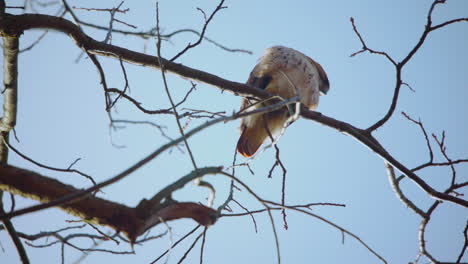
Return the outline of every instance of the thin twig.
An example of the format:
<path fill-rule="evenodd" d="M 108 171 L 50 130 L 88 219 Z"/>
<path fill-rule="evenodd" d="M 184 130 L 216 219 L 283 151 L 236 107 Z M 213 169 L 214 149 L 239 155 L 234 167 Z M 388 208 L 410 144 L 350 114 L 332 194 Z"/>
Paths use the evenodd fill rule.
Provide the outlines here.
<path fill-rule="evenodd" d="M 234 199 L 231 200 L 234 202 L 246 212 L 245 214 L 237 214 L 240 215 L 250 215 L 251 218 L 255 229 L 255 233 L 258 233 L 258 230 L 256 220 L 253 214 L 256 213 L 250 211 L 245 207 L 237 201 Z M 260 209 L 262 210 L 257 210 L 263 212 L 267 210 L 268 209 Z M 234 214 L 228 214 L 230 216 Z M 227 216 L 225 215 L 220 215 L 223 216 Z"/>
<path fill-rule="evenodd" d="M 176 247 L 178 244 L 194 233 L 197 229 L 201 227 L 201 225 L 198 225 L 190 231 L 177 241 L 173 244 L 172 248 Z M 155 263 L 168 253 L 169 253 L 171 249 L 168 249 L 160 255 L 160 256 L 150 263 L 150 264 L 154 264 Z"/>
<path fill-rule="evenodd" d="M 444 143 L 445 135 L 445 131 L 443 131 L 442 134 L 442 138 L 439 142 L 439 140 L 435 134 L 432 134 L 433 137 L 437 144 L 439 145 L 440 151 L 446 160 L 450 167 L 452 172 L 451 186 L 455 185 L 456 179 L 456 170 L 452 161 L 448 156 L 446 152 L 446 147 Z"/>
<path fill-rule="evenodd" d="M 273 166 L 271 168 L 268 174 L 268 178 L 272 178 L 272 173 L 277 166 L 279 165 L 283 171 L 282 178 L 281 202 L 283 206 L 285 203 L 285 191 L 286 179 L 287 171 L 283 163 L 280 158 L 280 150 L 276 143 L 275 145 L 275 140 L 268 126 L 268 124 L 265 115 L 262 116 L 262 117 L 264 129 L 265 129 L 275 149 L 275 162 Z M 287 217 L 285 209 L 283 209 L 281 213 L 282 213 L 283 225 L 286 231 L 288 228 Z"/>
<path fill-rule="evenodd" d="M 80 160 L 79 158 L 77 159 L 72 163 L 65 169 L 49 166 L 39 162 L 27 156 L 11 145 L 8 142 L 4 141 L 4 142 L 8 147 L 10 149 L 14 151 L 17 155 L 39 167 L 54 171 L 62 172 L 75 173 L 80 175 L 86 178 L 92 182 L 95 186 L 96 183 L 92 176 L 86 174 L 78 170 L 70 168 Z"/>
<path fill-rule="evenodd" d="M 212 13 L 208 19 L 206 19 L 206 14 L 205 17 L 205 22 L 199 38 L 194 44 L 189 43 L 185 48 L 173 57 L 170 61 L 174 61 L 190 49 L 191 49 L 199 45 L 203 39 L 206 29 L 208 25 L 216 13 L 222 9 L 224 9 L 223 5 L 225 0 L 221 0 L 219 4 Z M 159 37 L 159 26 L 157 26 L 158 34 Z"/>
<path fill-rule="evenodd" d="M 464 255 L 467 250 L 468 246 L 468 222 L 467 222 L 463 231 L 464 240 L 464 244 L 463 245 L 460 253 L 457 259 L 456 263 L 460 263 Z"/>
<path fill-rule="evenodd" d="M 177 263 L 180 264 L 182 263 L 194 247 L 197 243 L 200 238 L 204 235 L 204 232 L 200 233 L 189 247 L 181 258 Z"/>
<path fill-rule="evenodd" d="M 209 227 L 205 227 L 204 232 L 203 230 L 203 235 L 201 247 L 200 252 L 200 264 L 204 263 L 203 262 L 204 251 L 206 240 L 206 235 L 208 228 Z"/>
<path fill-rule="evenodd" d="M 158 35 L 157 44 L 157 52 L 159 63 L 161 67 L 161 73 L 165 90 L 173 111 L 179 131 L 186 147 L 193 166 L 195 170 L 197 169 L 197 165 L 195 161 L 195 159 L 192 152 L 179 119 L 179 115 L 177 111 L 176 106 L 173 100 L 170 92 L 168 86 L 165 73 L 165 67 L 162 61 L 161 60 L 161 40 L 159 30 L 159 6 L 157 2 L 156 5 L 156 19 L 157 37 Z"/>
<path fill-rule="evenodd" d="M 12 223 L 9 219 L 5 219 L 4 221 L 3 219 L 3 225 L 14 244 L 17 251 L 22 264 L 28 264 L 30 263 L 29 258 L 23 245 L 19 237 L 17 232 L 14 227 Z M 4 207 L 3 209 L 3 204 L 1 201 L 3 192 L 0 192 L 0 214 L 5 214 Z"/>

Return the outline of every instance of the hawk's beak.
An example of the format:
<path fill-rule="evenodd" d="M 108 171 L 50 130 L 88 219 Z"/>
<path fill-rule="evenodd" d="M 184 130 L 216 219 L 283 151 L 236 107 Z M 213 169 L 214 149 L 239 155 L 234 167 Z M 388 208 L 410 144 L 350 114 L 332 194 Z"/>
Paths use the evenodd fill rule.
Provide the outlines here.
<path fill-rule="evenodd" d="M 322 95 L 322 96 L 327 94 L 327 91 L 320 90 L 320 95 Z"/>

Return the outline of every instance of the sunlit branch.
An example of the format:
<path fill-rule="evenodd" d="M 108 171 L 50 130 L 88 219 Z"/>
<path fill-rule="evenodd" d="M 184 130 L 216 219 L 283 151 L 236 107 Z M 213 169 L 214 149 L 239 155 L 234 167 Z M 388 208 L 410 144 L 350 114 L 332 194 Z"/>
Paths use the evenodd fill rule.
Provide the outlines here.
<path fill-rule="evenodd" d="M 7 166 L 8 162 L 8 149 L 6 145 L 8 141 L 10 131 L 16 126 L 17 112 L 17 97 L 18 93 L 17 89 L 18 79 L 18 64 L 19 42 L 19 36 L 15 34 L 9 35 L 4 33 L 3 38 L 3 57 L 4 73 L 3 80 L 4 86 L 2 90 L 3 98 L 3 115 L 0 120 L 0 138 L 2 139 L 0 143 L 0 166 Z M 20 240 L 13 224 L 9 219 L 2 219 L 3 224 L 17 251 L 20 259 L 23 264 L 29 264 L 29 259 L 24 247 Z M 5 18 L 5 4 L 3 0 L 0 5 L 0 19 Z M 3 205 L 3 192 L 0 190 L 0 215 L 5 213 Z"/>

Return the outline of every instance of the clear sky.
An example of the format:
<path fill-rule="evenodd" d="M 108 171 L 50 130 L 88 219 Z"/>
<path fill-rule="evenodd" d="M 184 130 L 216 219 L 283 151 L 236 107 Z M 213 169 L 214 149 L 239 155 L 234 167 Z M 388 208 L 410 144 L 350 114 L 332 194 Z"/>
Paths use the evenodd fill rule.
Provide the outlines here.
<path fill-rule="evenodd" d="M 419 40 L 431 1 L 425 0 L 296 1 L 264 0 L 226 0 L 227 8 L 219 12 L 207 29 L 206 36 L 228 47 L 251 50 L 253 55 L 226 52 L 205 41 L 177 61 L 236 82 L 244 82 L 264 49 L 273 45 L 284 45 L 301 51 L 320 63 L 327 73 L 331 84 L 329 94 L 322 98 L 318 111 L 361 128 L 366 128 L 382 117 L 389 107 L 395 81 L 393 66 L 382 57 L 365 53 L 352 58 L 348 56 L 362 48 L 348 18 L 354 17 L 359 30 L 370 47 L 388 52 L 396 61 L 400 61 Z M 115 175 L 168 141 L 157 130 L 146 125 L 133 125 L 116 131 L 110 130 L 98 74 L 89 59 L 81 58 L 78 63 L 74 62 L 81 52 L 67 36 L 51 31 L 33 50 L 20 54 L 17 134 L 20 141 L 12 143 L 25 154 L 51 166 L 66 167 L 77 158 L 82 158 L 74 167 L 92 175 L 99 182 Z M 286 182 L 286 203 L 291 204 L 318 202 L 344 203 L 346 207 L 316 207 L 313 212 L 332 221 L 357 235 L 390 263 L 407 263 L 416 259 L 418 251 L 418 227 L 421 219 L 401 203 L 391 189 L 382 159 L 348 136 L 310 121 L 300 120 L 289 127 L 279 144 L 282 159 L 288 171 Z M 454 159 L 468 157 L 468 107 L 465 101 L 468 96 L 468 23 L 458 23 L 431 33 L 425 44 L 403 70 L 403 78 L 416 92 L 404 88 L 393 118 L 374 134 L 388 151 L 410 169 L 429 160 L 425 139 L 418 127 L 406 120 L 399 112 L 404 111 L 414 118 L 421 118 L 429 133 L 446 132 L 447 153 Z M 273 213 L 278 232 L 283 263 L 379 263 L 378 259 L 351 237 L 345 236 L 343 244 L 340 231 L 316 219 L 288 211 L 289 230 L 283 230 L 280 213 Z M 258 234 L 249 216 L 222 219 L 208 230 L 203 263 L 275 263 L 276 256 L 272 230 L 267 214 L 255 216 Z M 103 190 L 101 197 L 133 206 L 193 169 L 188 154 L 177 149 L 165 153 L 127 178 Z M 434 215 L 427 229 L 427 247 L 438 260 L 455 262 L 463 243 L 463 229 L 468 217 L 467 209 L 444 203 Z M 238 121 L 214 126 L 188 140 L 199 166 L 230 165 L 238 137 Z M 202 29 L 204 19 L 197 6 L 209 14 L 219 2 L 195 0 L 163 0 L 159 2 L 161 28 L 165 34 L 181 28 Z M 132 96 L 150 110 L 169 107 L 159 71 L 126 64 Z M 252 163 L 253 176 L 243 167 L 235 173 L 263 198 L 280 201 L 282 176 L 277 168 L 271 180 L 266 177 L 274 162 L 275 152 L 270 148 Z M 241 98 L 204 84 L 197 84 L 197 89 L 182 107 L 231 113 L 239 108 Z M 167 237 L 135 247 L 136 255 L 90 254 L 82 263 L 149 263 L 170 246 L 172 240 Z M 49 210 L 12 219 L 18 230 L 29 234 L 56 229 L 70 225 L 66 220 L 77 220 L 56 209 Z M 126 1 L 122 7 L 131 9 L 125 15 L 117 13 L 117 18 L 145 30 L 155 27 L 155 1 Z M 132 105 L 122 101 L 116 107 L 115 119 L 148 120 L 167 127 L 166 134 L 176 138 L 178 133 L 173 116 L 144 116 Z M 468 15 L 468 0 L 449 0 L 434 11 L 434 24 Z M 75 175 L 54 173 L 37 167 L 12 154 L 9 161 L 14 165 L 36 171 L 81 188 L 89 186 L 89 182 Z M 112 44 L 155 55 L 155 41 L 113 34 Z M 26 248 L 33 263 L 61 263 L 60 245 L 44 249 Z M 123 89 L 125 80 L 117 60 L 101 58 L 109 86 Z M 424 170 L 420 175 L 437 189 L 444 190 L 450 182 L 450 167 Z M 188 43 L 196 41 L 196 36 L 187 33 L 178 35 L 162 45 L 163 56 L 172 57 Z M 404 180 L 401 188 L 421 207 L 425 209 L 434 201 L 411 182 Z M 0 263 L 18 263 L 17 255 L 6 233 L 0 234 Z M 207 191 L 190 185 L 177 192 L 175 198 L 182 201 L 205 201 Z M 175 98 L 179 101 L 191 87 L 190 82 L 168 74 L 169 87 Z M 215 207 L 222 203 L 228 194 L 229 181 L 220 175 L 205 178 L 218 188 Z M 168 223 L 172 228 L 172 239 L 176 240 L 196 225 L 191 219 Z M 84 20 L 105 25 L 110 21 L 107 13 L 75 11 Z M 121 1 L 70 1 L 70 6 L 107 8 L 118 5 Z M 262 206 L 244 191 L 236 193 L 236 199 L 252 211 Z M 170 253 L 169 263 L 176 263 L 195 238 L 191 238 Z M 21 38 L 21 47 L 26 47 L 40 35 L 40 31 L 28 31 Z M 66 246 L 65 263 L 73 263 L 83 253 Z M 85 32 L 98 40 L 104 40 L 106 32 L 84 27 Z M 468 165 L 458 165 L 458 182 L 467 181 Z M 128 245 L 108 242 L 101 247 L 117 250 L 130 250 Z M 185 263 L 198 263 L 200 251 L 198 244 Z M 30 200 L 16 198 L 16 208 L 36 204 Z M 151 234 L 163 233 L 167 227 L 161 225 L 152 229 Z M 436 161 L 445 161 L 434 143 Z M 189 130 L 205 120 L 193 120 L 188 125 Z M 83 247 L 92 245 L 90 240 L 76 240 Z M 24 1 L 6 1 L 8 5 L 18 5 Z M 237 205 L 231 205 L 236 212 L 243 212 Z M 116 149 L 111 143 L 125 147 Z M 130 29 L 121 24 L 117 28 Z"/>

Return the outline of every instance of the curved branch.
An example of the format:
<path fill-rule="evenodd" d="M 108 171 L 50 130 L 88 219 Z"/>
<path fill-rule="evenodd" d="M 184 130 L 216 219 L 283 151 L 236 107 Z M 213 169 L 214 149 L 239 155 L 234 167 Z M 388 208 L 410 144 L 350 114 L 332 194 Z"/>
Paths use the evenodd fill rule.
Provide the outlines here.
<path fill-rule="evenodd" d="M 396 174 L 395 176 L 394 168 L 389 163 L 385 162 L 386 167 L 389 180 L 392 187 L 397 196 L 400 200 L 400 201 L 417 214 L 424 218 L 426 217 L 426 214 L 410 200 L 404 195 L 399 185 L 399 183 L 396 179 Z"/>
<path fill-rule="evenodd" d="M 336 129 L 339 131 L 351 136 L 372 150 L 390 164 L 408 177 L 427 193 L 428 195 L 437 200 L 446 200 L 463 206 L 468 208 L 468 201 L 435 190 L 412 171 L 403 165 L 385 150 L 376 139 L 371 136 L 367 131 L 357 128 L 347 123 L 325 116 L 320 113 L 312 111 L 307 111 L 306 107 L 303 106 L 301 110 L 301 115 L 302 117 L 316 121 L 322 124 Z"/>
<path fill-rule="evenodd" d="M 226 7 L 222 7 L 225 0 L 221 0 L 220 2 L 207 20 L 204 12 L 202 11 L 205 17 L 205 22 L 201 32 L 199 36 L 199 38 L 196 42 L 192 44 L 190 43 L 181 51 L 173 57 L 170 61 L 174 61 L 190 49 L 195 47 L 200 44 L 204 37 L 204 35 L 208 25 L 216 13 Z M 159 39 L 161 37 L 158 30 L 157 34 Z M 157 29 L 159 29 L 159 25 L 157 25 Z"/>
<path fill-rule="evenodd" d="M 143 234 L 147 230 L 163 221 L 167 221 L 184 218 L 191 218 L 202 225 L 212 225 L 216 219 L 216 211 L 212 209 L 196 203 L 186 202 L 180 203 L 172 200 L 161 202 L 161 199 L 178 189 L 195 178 L 208 174 L 216 173 L 220 168 L 213 167 L 201 168 L 197 171 L 189 174 L 170 186 L 164 189 L 149 201 L 143 200 L 137 207 L 130 207 L 93 196 L 77 196 L 81 199 L 63 199 L 67 197 L 75 197 L 79 194 L 88 192 L 77 189 L 70 185 L 64 184 L 56 180 L 31 171 L 11 166 L 2 166 L 0 170 L 0 190 L 9 192 L 42 202 L 47 207 L 58 206 L 63 210 L 84 220 L 89 223 L 94 223 L 107 226 L 117 231 L 122 231 L 133 243 L 139 235 Z M 0 219 L 8 219 L 25 209 L 9 213 L 0 213 Z"/>
<path fill-rule="evenodd" d="M 432 213 L 437 207 L 437 206 L 441 203 L 437 201 L 427 210 L 426 215 L 421 221 L 419 228 L 418 234 L 419 244 L 419 249 L 421 254 L 425 256 L 433 263 L 439 263 L 426 249 L 425 231 L 428 223 L 430 219 Z"/>
<path fill-rule="evenodd" d="M 390 106 L 387 112 L 383 118 L 379 120 L 368 128 L 367 127 L 367 131 L 371 132 L 375 130 L 380 127 L 388 121 L 395 111 L 400 91 L 402 84 L 404 84 L 401 78 L 403 68 L 419 50 L 426 40 L 429 33 L 433 31 L 448 25 L 459 22 L 467 22 L 468 18 L 463 18 L 455 19 L 445 22 L 433 27 L 432 24 L 432 13 L 436 5 L 445 3 L 445 0 L 435 0 L 432 4 L 428 12 L 426 25 L 424 30 L 421 35 L 419 40 L 415 46 L 411 50 L 401 62 L 397 63 L 385 52 L 377 52 L 370 49 L 366 46 L 361 36 L 354 25 L 354 21 L 351 17 L 351 22 L 355 31 L 363 45 L 363 49 L 353 55 L 367 50 L 372 53 L 386 56 L 388 60 L 392 62 L 395 67 L 396 73 L 396 83 L 395 87 L 392 101 Z"/>

